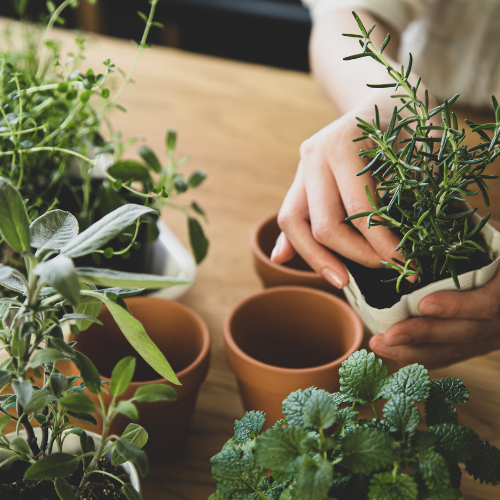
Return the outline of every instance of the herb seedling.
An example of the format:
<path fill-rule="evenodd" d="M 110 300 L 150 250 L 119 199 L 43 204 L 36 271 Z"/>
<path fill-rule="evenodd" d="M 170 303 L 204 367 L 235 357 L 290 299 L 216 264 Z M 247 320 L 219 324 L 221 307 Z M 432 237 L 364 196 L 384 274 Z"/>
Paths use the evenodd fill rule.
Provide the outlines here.
<path fill-rule="evenodd" d="M 363 349 L 351 355 L 342 365 L 340 372 L 340 392 L 332 394 L 313 387 L 291 393 L 282 404 L 286 419 L 260 434 L 266 415 L 257 411 L 247 412 L 242 420 L 235 422 L 235 436 L 225 444 L 221 452 L 212 458 L 212 474 L 218 490 L 209 500 L 325 500 L 330 498 L 338 500 L 397 500 L 438 499 L 463 500 L 460 490 L 461 471 L 458 464 L 465 463 L 466 471 L 480 481 L 496 485 L 500 483 L 500 450 L 483 441 L 470 429 L 459 425 L 455 406 L 468 402 L 469 392 L 460 380 L 452 378 L 431 381 L 425 368 L 417 364 L 406 366 L 390 377 L 381 360 Z M 357 405 L 370 405 L 374 414 L 374 419 L 358 419 Z M 422 415 L 415 402 L 425 403 L 425 429 L 421 425 Z M 380 416 L 373 404 L 380 399 L 387 399 Z"/>
<path fill-rule="evenodd" d="M 31 463 L 25 474 L 25 479 L 52 479 L 61 500 L 81 499 L 88 476 L 98 473 L 97 463 L 114 446 L 113 464 L 131 460 L 143 476 L 147 471 L 147 458 L 140 449 L 147 438 L 146 432 L 136 424 L 131 425 L 121 437 L 108 435 L 110 424 L 119 413 L 137 420 L 137 409 L 133 402 L 150 402 L 175 399 L 175 391 L 168 386 L 153 384 L 139 389 L 130 401 L 117 401 L 131 383 L 135 367 L 135 358 L 127 358 L 119 362 L 113 372 L 109 389 L 114 397 L 107 410 L 100 394 L 108 390 L 103 384 L 93 363 L 64 340 L 61 326 L 70 322 L 72 332 L 77 334 L 95 322 L 104 303 L 126 338 L 148 364 L 163 377 L 175 384 L 179 382 L 169 363 L 150 339 L 141 323 L 132 317 L 122 300 L 147 288 L 164 288 L 188 282 L 161 276 L 119 272 L 105 269 L 75 267 L 73 259 L 96 251 L 142 217 L 155 211 L 151 208 L 133 204 L 122 206 L 80 233 L 77 220 L 72 214 L 59 210 L 49 211 L 30 223 L 25 205 L 17 189 L 4 179 L 0 177 L 0 234 L 12 251 L 21 255 L 25 263 L 24 271 L 0 264 L 0 283 L 3 289 L 11 291 L 13 296 L 0 298 L 0 343 L 10 356 L 0 366 L 0 450 L 13 456 L 8 461 L 21 460 Z M 95 423 L 92 412 L 98 412 L 103 418 L 102 442 L 96 450 L 90 436 L 76 426 L 73 420 Z M 64 453 L 63 442 L 71 433 L 80 435 L 82 454 Z M 58 363 L 64 360 L 74 363 L 81 375 L 67 378 L 58 370 Z M 83 480 L 74 492 L 66 481 L 79 467 L 83 467 Z M 3 430 L 10 421 L 16 422 L 16 437 L 8 439 Z M 123 484 L 123 491 L 128 500 L 141 499 L 129 484 Z M 36 421 L 41 426 L 42 440 L 38 442 L 32 424 Z M 99 397 L 100 407 L 96 408 L 84 389 Z M 20 436 L 20 429 L 26 430 L 26 440 Z M 14 394 L 3 393 L 10 387 Z M 8 414 L 10 408 L 15 408 L 15 414 Z M 42 383 L 34 382 L 33 373 Z M 84 381 L 77 385 L 79 377 Z"/>
<path fill-rule="evenodd" d="M 496 98 L 492 97 L 496 122 L 480 125 L 465 120 L 471 129 L 480 136 L 481 144 L 470 148 L 465 145 L 465 129 L 459 130 L 457 118 L 449 106 L 459 98 L 458 94 L 433 109 L 429 108 L 429 93 L 425 91 L 422 99 L 419 95 L 420 77 L 413 86 L 409 80 L 412 67 L 412 55 L 406 68 L 402 66 L 400 71 L 392 67 L 383 54 L 390 40 L 389 33 L 379 49 L 369 37 L 376 25 L 367 30 L 357 15 L 353 13 L 362 34 L 344 34 L 358 39 L 362 49 L 360 53 L 343 58 L 347 60 L 370 57 L 387 68 L 387 73 L 394 83 L 368 84 L 373 88 L 393 88 L 393 98 L 400 102 L 395 107 L 387 129 L 382 132 L 377 105 L 374 118 L 370 124 L 358 117 L 362 137 L 355 140 L 370 139 L 373 149 L 361 150 L 359 156 L 371 160 L 358 176 L 370 171 L 379 185 L 374 199 L 367 186 L 366 193 L 373 210 L 352 215 L 346 221 L 366 216 L 368 227 L 382 225 L 401 236 L 401 241 L 396 250 L 402 254 L 404 260 L 396 260 L 392 263 L 382 262 L 385 266 L 396 270 L 401 274 L 394 279 L 398 291 L 402 279 L 417 274 L 419 283 L 425 273 L 437 280 L 440 275 L 452 275 L 456 288 L 460 288 L 456 268 L 456 261 L 470 259 L 477 252 L 486 252 L 480 233 L 491 214 L 485 215 L 475 226 L 470 219 L 477 209 L 465 205 L 467 198 L 481 191 L 487 206 L 489 206 L 486 181 L 499 176 L 484 174 L 485 169 L 500 153 L 500 109 Z M 442 124 L 432 123 L 430 118 L 442 112 Z M 399 140 L 403 130 L 409 137 Z M 494 134 L 491 139 L 486 131 Z"/>
<path fill-rule="evenodd" d="M 187 214 L 190 239 L 196 261 L 201 262 L 208 251 L 208 241 L 199 222 L 199 217 L 205 218 L 203 210 L 194 202 L 190 205 L 178 205 L 174 200 L 189 189 L 199 186 L 205 178 L 205 173 L 196 171 L 185 179 L 178 168 L 188 159 L 174 160 L 175 131 L 168 131 L 166 139 L 168 165 L 164 169 L 155 154 L 148 146 L 137 149 L 142 161 L 129 160 L 122 158 L 127 148 L 137 142 L 137 138 L 122 141 L 120 132 L 114 130 L 107 116 L 114 109 L 125 111 L 117 102 L 131 81 L 143 51 L 148 48 L 147 39 L 152 27 L 162 25 L 153 20 L 158 0 L 152 0 L 149 15 L 138 13 L 145 23 L 145 29 L 130 70 L 124 77 L 123 83 L 114 94 L 110 93 L 110 77 L 116 69 L 111 59 L 104 61 L 102 70 L 81 70 L 84 60 L 86 40 L 81 35 L 75 38 L 76 50 L 66 59 L 61 52 L 60 44 L 51 39 L 53 25 L 63 22 L 61 16 L 66 8 L 77 4 L 76 0 L 63 0 L 57 8 L 52 2 L 47 2 L 51 14 L 41 37 L 39 30 L 26 22 L 17 27 L 23 40 L 22 51 L 16 51 L 12 30 L 7 30 L 4 37 L 8 50 L 0 54 L 0 175 L 16 186 L 28 203 L 28 212 L 30 221 L 54 207 L 69 209 L 77 218 L 82 229 L 126 203 L 148 203 L 156 209 L 164 207 L 179 209 Z M 130 249 L 121 254 L 125 259 L 140 244 L 132 232 L 129 236 Z M 144 218 L 143 222 L 152 225 L 148 236 L 157 238 L 155 219 Z M 104 180 L 95 182 L 91 174 L 99 170 Z M 109 247 L 105 256 L 113 257 L 113 248 Z"/>

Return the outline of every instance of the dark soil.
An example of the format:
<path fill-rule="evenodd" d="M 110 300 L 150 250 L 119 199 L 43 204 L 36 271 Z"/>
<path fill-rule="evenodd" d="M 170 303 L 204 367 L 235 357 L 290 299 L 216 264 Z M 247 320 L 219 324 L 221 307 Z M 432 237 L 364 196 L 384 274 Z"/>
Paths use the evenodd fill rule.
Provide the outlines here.
<path fill-rule="evenodd" d="M 366 301 L 371 306 L 378 309 L 390 308 L 398 302 L 403 295 L 407 295 L 434 282 L 451 277 L 447 274 L 433 278 L 431 269 L 431 265 L 425 266 L 429 268 L 423 273 L 423 277 L 420 282 L 412 283 L 405 279 L 403 279 L 400 285 L 400 293 L 397 292 L 395 282 L 385 283 L 381 282 L 400 276 L 397 271 L 387 268 L 376 268 L 378 269 L 367 268 L 359 264 L 337 255 L 351 273 Z M 468 260 L 455 260 L 454 264 L 458 275 L 479 269 L 493 262 L 487 253 L 478 251 L 473 253 Z M 485 241 L 478 238 L 477 242 L 483 246 L 486 246 Z"/>
<path fill-rule="evenodd" d="M 0 500 L 60 500 L 55 490 L 53 482 L 48 480 L 41 480 L 27 481 L 22 479 L 24 472 L 29 464 L 19 461 L 5 466 L 10 469 L 1 472 L 0 481 L 5 482 L 0 484 Z M 79 500 L 126 500 L 126 496 L 122 493 L 122 487 L 121 483 L 103 474 L 92 474 L 84 488 Z M 97 469 L 113 474 L 125 482 L 129 482 L 129 479 L 122 468 L 113 466 L 110 462 L 102 458 Z M 74 489 L 79 485 L 83 475 L 81 468 L 68 480 Z"/>

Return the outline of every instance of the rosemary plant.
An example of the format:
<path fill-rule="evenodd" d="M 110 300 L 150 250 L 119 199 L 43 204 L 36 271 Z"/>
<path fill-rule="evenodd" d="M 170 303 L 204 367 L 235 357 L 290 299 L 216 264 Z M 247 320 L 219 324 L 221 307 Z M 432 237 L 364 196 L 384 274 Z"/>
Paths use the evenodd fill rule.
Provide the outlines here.
<path fill-rule="evenodd" d="M 50 14 L 45 30 L 24 21 L 14 28 L 9 27 L 4 34 L 4 47 L 0 55 L 0 175 L 14 184 L 28 201 L 28 213 L 30 221 L 54 207 L 68 210 L 75 215 L 83 229 L 118 207 L 130 202 L 141 204 L 148 203 L 157 210 L 163 207 L 180 209 L 188 216 L 190 240 L 197 262 L 201 262 L 207 253 L 208 243 L 198 218 L 204 216 L 203 210 L 194 202 L 190 205 L 180 205 L 174 200 L 189 189 L 199 186 L 205 178 L 204 172 L 196 171 L 185 179 L 178 169 L 188 158 L 174 160 L 175 131 L 168 131 L 166 141 L 169 164 L 163 167 L 154 152 L 144 145 L 137 150 L 142 161 L 128 160 L 122 158 L 127 148 L 137 142 L 138 138 L 123 141 L 120 132 L 114 130 L 108 116 L 111 110 L 126 111 L 117 102 L 131 81 L 143 51 L 148 48 L 147 39 L 152 27 L 162 25 L 153 20 L 158 0 L 152 0 L 149 14 L 138 13 L 146 25 L 131 68 L 116 91 L 111 95 L 111 77 L 116 69 L 110 58 L 103 62 L 102 70 L 81 69 L 85 59 L 86 40 L 82 35 L 75 38 L 76 49 L 65 57 L 61 52 L 60 44 L 51 38 L 54 25 L 63 21 L 62 15 L 65 9 L 77 5 L 76 0 L 63 0 L 57 8 L 53 2 L 47 2 Z M 155 220 L 146 218 L 142 221 L 150 224 L 149 238 L 154 240 L 157 236 Z M 140 243 L 129 237 L 129 243 L 137 247 Z M 97 170 L 104 179 L 96 179 L 94 174 Z M 110 247 L 106 255 L 111 258 L 114 249 Z M 23 43 L 19 51 L 19 37 Z"/>
<path fill-rule="evenodd" d="M 489 213 L 476 223 L 470 218 L 477 210 L 466 205 L 467 198 L 480 192 L 489 207 L 486 181 L 499 176 L 484 174 L 485 169 L 500 153 L 500 110 L 496 98 L 492 97 L 496 121 L 482 126 L 466 121 L 472 131 L 479 134 L 482 144 L 469 148 L 464 143 L 466 132 L 459 129 L 457 117 L 449 108 L 458 98 L 458 94 L 430 110 L 428 90 L 424 91 L 422 99 L 419 92 L 420 78 L 414 84 L 410 83 L 412 57 L 410 53 L 408 65 L 397 71 L 382 54 L 390 41 L 389 33 L 379 49 L 369 37 L 376 25 L 367 30 L 357 15 L 353 13 L 362 34 L 344 34 L 359 40 L 362 52 L 343 58 L 347 60 L 369 57 L 386 67 L 392 83 L 368 84 L 373 88 L 393 88 L 393 98 L 398 101 L 386 130 L 382 132 L 377 105 L 375 108 L 375 118 L 369 123 L 357 117 L 362 135 L 357 141 L 368 139 L 374 144 L 372 149 L 360 150 L 359 156 L 371 160 L 358 175 L 370 172 L 377 181 L 377 191 L 374 198 L 366 186 L 366 193 L 373 210 L 352 215 L 345 220 L 367 217 L 367 227 L 382 225 L 401 236 L 401 240 L 396 250 L 402 254 L 402 260 L 381 263 L 401 273 L 395 279 L 398 292 L 401 280 L 416 273 L 419 283 L 426 274 L 437 280 L 440 275 L 452 275 L 456 288 L 460 288 L 456 267 L 456 261 L 470 259 L 475 252 L 486 252 L 480 232 L 490 217 Z M 442 112 L 442 123 L 438 125 L 432 123 L 430 118 Z M 493 132 L 492 139 L 485 131 Z M 404 131 L 409 135 L 401 138 Z"/>
<path fill-rule="evenodd" d="M 113 372 L 109 389 L 113 396 L 111 405 L 106 409 L 100 393 L 107 392 L 93 363 L 64 340 L 62 326 L 70 322 L 72 332 L 77 334 L 95 322 L 104 303 L 107 307 L 126 338 L 149 365 L 173 384 L 180 384 L 168 361 L 150 339 L 141 323 L 131 316 L 122 299 L 148 288 L 164 288 L 187 282 L 162 276 L 125 273 L 104 269 L 74 267 L 73 259 L 97 251 L 138 219 L 155 211 L 150 208 L 134 204 L 124 205 L 80 233 L 77 220 L 71 213 L 53 209 L 29 223 L 28 214 L 18 190 L 4 179 L 0 177 L 0 233 L 7 245 L 24 259 L 25 265 L 23 271 L 0 264 L 0 286 L 13 292 L 13 296 L 0 298 L 0 347 L 9 354 L 0 367 L 0 450 L 12 456 L 7 461 L 21 460 L 29 464 L 24 476 L 25 480 L 54 479 L 56 491 L 62 500 L 82 499 L 88 477 L 99 472 L 98 464 L 107 451 L 114 447 L 113 464 L 131 460 L 143 476 L 147 471 L 147 458 L 140 449 L 146 442 L 147 432 L 134 423 L 120 436 L 109 435 L 110 423 L 120 413 L 136 421 L 138 417 L 135 402 L 150 402 L 175 399 L 175 391 L 168 386 L 153 384 L 139 389 L 130 401 L 118 401 L 133 379 L 135 358 L 126 358 L 118 363 Z M 95 447 L 92 438 L 75 424 L 75 420 L 96 423 L 92 413 L 100 413 L 103 420 L 102 442 Z M 64 452 L 63 444 L 69 434 L 79 434 L 81 445 L 81 454 Z M 74 363 L 80 376 L 65 377 L 60 371 L 62 360 Z M 123 484 L 123 492 L 128 500 L 140 500 L 140 495 L 128 484 Z M 83 477 L 73 490 L 68 482 L 78 467 L 83 467 Z M 9 439 L 3 430 L 10 421 L 16 422 L 16 436 Z M 98 396 L 101 404 L 97 409 L 83 390 Z M 41 427 L 41 441 L 37 439 L 33 426 L 36 421 Z M 27 437 L 19 435 L 23 428 Z M 12 394 L 5 393 L 10 387 Z"/>

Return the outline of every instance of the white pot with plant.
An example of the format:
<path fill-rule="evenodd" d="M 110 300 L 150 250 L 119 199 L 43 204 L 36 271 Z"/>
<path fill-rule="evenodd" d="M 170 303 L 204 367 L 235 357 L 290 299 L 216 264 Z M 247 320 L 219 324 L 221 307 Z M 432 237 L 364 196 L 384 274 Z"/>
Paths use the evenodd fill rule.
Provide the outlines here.
<path fill-rule="evenodd" d="M 105 489 L 114 488 L 123 499 L 137 500 L 141 498 L 137 485 L 123 480 L 120 471 L 112 468 L 128 461 L 134 464 L 142 477 L 147 473 L 148 465 L 146 454 L 140 449 L 147 441 L 147 433 L 142 427 L 131 423 L 120 436 L 110 434 L 109 429 L 117 415 L 123 414 L 133 420 L 138 419 L 136 403 L 175 400 L 175 390 L 166 384 L 150 384 L 139 387 L 128 400 L 117 400 L 128 388 L 133 378 L 136 362 L 134 357 L 126 357 L 116 364 L 108 384 L 103 383 L 95 366 L 85 355 L 72 349 L 73 345 L 64 341 L 62 326 L 70 322 L 74 334 L 84 330 L 93 324 L 104 303 L 124 335 L 142 358 L 162 377 L 175 385 L 179 382 L 172 368 L 161 352 L 148 336 L 142 324 L 131 315 L 122 299 L 146 289 L 185 285 L 186 281 L 160 276 L 121 272 L 107 269 L 75 267 L 73 259 L 96 252 L 141 217 L 155 212 L 152 208 L 131 204 L 119 208 L 80 233 L 76 217 L 66 211 L 52 210 L 37 218 L 30 224 L 25 204 L 18 190 L 0 177 L 0 235 L 12 251 L 22 256 L 24 263 L 22 270 L 0 265 L 0 285 L 13 294 L 0 298 L 0 342 L 8 357 L 0 365 L 0 452 L 8 454 L 1 468 L 15 462 L 17 470 L 25 464 L 20 484 L 0 484 L 0 497 L 12 492 L 12 488 L 28 486 L 54 489 L 61 500 L 84 499 L 90 488 L 98 500 L 92 485 L 95 477 L 114 476 Z M 75 422 L 95 423 L 93 412 L 99 413 L 103 421 L 102 435 L 97 439 L 83 431 Z M 79 436 L 79 450 L 64 448 L 64 442 L 73 435 Z M 66 377 L 60 367 L 69 362 L 76 366 L 78 374 Z M 111 392 L 111 403 L 106 407 L 100 394 Z M 95 405 L 84 390 L 98 397 L 99 405 Z M 106 453 L 115 448 L 110 462 L 103 459 Z M 15 434 L 5 434 L 5 429 L 14 425 Z M 36 498 L 42 498 L 45 493 L 43 489 Z"/>
<path fill-rule="evenodd" d="M 475 210 L 467 204 L 468 197 L 482 192 L 486 205 L 489 205 L 486 182 L 496 176 L 484 174 L 485 169 L 500 153 L 500 109 L 496 98 L 492 97 L 496 122 L 482 125 L 466 121 L 472 132 L 479 134 L 482 143 L 469 149 L 464 143 L 466 134 L 464 129 L 459 130 L 456 116 L 450 109 L 450 105 L 457 100 L 458 95 L 430 110 L 428 90 L 421 99 L 418 91 L 420 79 L 412 85 L 409 80 L 412 64 L 411 54 L 408 66 L 398 71 L 385 59 L 383 52 L 390 40 L 389 34 L 379 49 L 369 39 L 374 26 L 367 30 L 357 15 L 353 13 L 362 33 L 344 35 L 358 38 L 363 51 L 344 59 L 370 57 L 387 68 L 391 83 L 367 85 L 376 88 L 394 88 L 395 109 L 387 130 L 381 131 L 377 106 L 372 124 L 358 118 L 362 136 L 358 140 L 370 140 L 373 145 L 372 149 L 360 150 L 359 156 L 371 160 L 357 176 L 370 172 L 376 180 L 377 186 L 375 194 L 366 187 L 366 193 L 373 211 L 351 215 L 347 221 L 366 217 L 368 227 L 381 225 L 396 233 L 401 239 L 397 249 L 402 259 L 383 263 L 386 269 L 368 269 L 351 262 L 345 263 L 349 273 L 349 281 L 344 291 L 351 306 L 359 313 L 368 329 L 375 334 L 384 332 L 392 325 L 413 316 L 420 316 L 416 306 L 423 297 L 440 290 L 467 290 L 483 286 L 494 276 L 498 268 L 500 252 L 500 233 L 487 223 L 490 216 L 478 217 Z M 433 123 L 430 119 L 439 113 L 443 114 L 441 124 Z M 381 280 L 395 285 L 380 285 Z"/>

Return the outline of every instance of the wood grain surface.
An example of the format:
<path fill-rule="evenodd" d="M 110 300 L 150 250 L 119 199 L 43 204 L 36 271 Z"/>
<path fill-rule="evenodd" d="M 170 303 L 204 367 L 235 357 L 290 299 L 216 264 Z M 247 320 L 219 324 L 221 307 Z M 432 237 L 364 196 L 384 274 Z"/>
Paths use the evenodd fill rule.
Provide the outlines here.
<path fill-rule="evenodd" d="M 167 461 L 151 463 L 151 472 L 144 482 L 144 500 L 205 500 L 214 489 L 211 479 L 209 460 L 232 434 L 234 420 L 241 417 L 243 413 L 234 378 L 224 360 L 222 334 L 223 321 L 230 308 L 243 298 L 260 290 L 261 286 L 252 269 L 249 242 L 250 229 L 262 217 L 278 209 L 295 173 L 300 143 L 335 118 L 336 113 L 309 75 L 185 53 L 168 48 L 153 48 L 144 53 L 132 84 L 123 95 L 120 103 L 128 109 L 127 113 L 114 112 L 112 122 L 126 137 L 144 135 L 148 144 L 158 152 L 163 152 L 164 133 L 169 126 L 178 130 L 178 154 L 192 156 L 185 170 L 202 169 L 209 173 L 207 182 L 192 195 L 207 212 L 210 220 L 207 230 L 211 243 L 208 259 L 199 267 L 198 282 L 181 301 L 201 314 L 208 324 L 212 335 L 212 367 L 199 397 L 189 445 L 178 457 Z M 484 439 L 500 447 L 499 417 L 500 399 L 500 353 L 498 352 L 431 373 L 434 378 L 449 376 L 462 378 L 471 392 L 471 402 L 459 408 L 460 423 L 473 428 Z M 128 71 L 135 52 L 133 43 L 100 37 L 89 45 L 83 68 L 98 68 L 100 62 L 110 57 L 118 67 Z M 500 488 L 479 485 L 466 474 L 463 478 L 463 493 L 469 500 L 492 500 L 500 498 Z M 178 213 L 168 210 L 162 217 L 186 244 L 187 240 L 184 217 Z M 500 186 L 498 181 L 492 181 L 493 215 L 500 219 Z M 476 121 L 487 120 L 487 116 L 469 116 Z M 60 31 L 60 36 L 69 43 L 70 35 Z"/>

